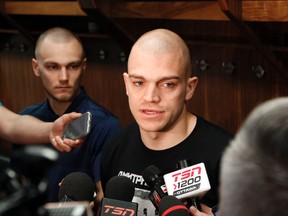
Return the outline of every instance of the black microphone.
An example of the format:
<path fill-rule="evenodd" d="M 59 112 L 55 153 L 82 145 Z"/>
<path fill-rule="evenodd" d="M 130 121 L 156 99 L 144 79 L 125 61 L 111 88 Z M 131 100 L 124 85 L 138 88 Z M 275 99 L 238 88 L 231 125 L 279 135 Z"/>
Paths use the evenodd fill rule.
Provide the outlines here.
<path fill-rule="evenodd" d="M 102 199 L 100 211 L 98 215 L 103 216 L 112 216 L 119 215 L 132 216 L 136 216 L 137 214 L 138 208 L 138 204 L 133 202 L 131 202 L 133 198 L 135 191 L 135 187 L 131 180 L 128 178 L 124 176 L 114 176 L 108 181 L 105 189 L 104 198 Z"/>
<path fill-rule="evenodd" d="M 48 147 L 42 146 L 26 146 L 22 148 L 15 151 L 14 158 L 19 165 L 18 169 L 22 170 L 21 175 L 17 175 L 13 170 L 9 170 L 4 174 L 3 179 L 0 176 L 1 182 L 1 188 L 5 186 L 7 190 L 7 197 L 0 202 L 0 216 L 13 215 L 36 215 L 40 207 L 46 202 L 47 188 L 48 183 L 46 177 L 47 172 L 53 164 L 58 158 L 59 154 L 54 150 Z M 19 178 L 18 180 L 15 178 Z"/>
<path fill-rule="evenodd" d="M 51 167 L 52 167 L 59 157 L 59 153 L 54 149 L 51 149 L 50 147 L 39 145 L 41 146 L 29 145 L 22 148 L 15 150 L 14 155 L 14 161 L 17 162 L 17 167 L 13 167 L 12 163 L 12 168 L 17 172 L 24 175 L 24 176 L 30 180 L 32 184 L 39 184 L 40 181 L 46 180 L 47 174 Z"/>
<path fill-rule="evenodd" d="M 79 172 L 73 172 L 65 176 L 60 185 L 58 196 L 59 201 L 64 203 L 70 201 L 89 201 L 89 202 L 93 201 L 94 197 L 95 189 L 95 184 L 91 177 L 86 174 L 87 173 Z"/>
<path fill-rule="evenodd" d="M 144 180 L 151 190 L 149 194 L 148 195 L 149 198 L 157 210 L 158 210 L 159 204 L 162 198 L 166 196 L 167 196 L 167 191 L 165 183 L 163 177 L 162 173 L 156 166 L 152 165 L 149 166 L 143 170 L 142 175 Z"/>
<path fill-rule="evenodd" d="M 169 195 L 164 197 L 163 198 L 159 204 L 159 215 L 162 216 L 191 216 L 189 211 L 186 207 L 180 200 L 173 196 Z"/>

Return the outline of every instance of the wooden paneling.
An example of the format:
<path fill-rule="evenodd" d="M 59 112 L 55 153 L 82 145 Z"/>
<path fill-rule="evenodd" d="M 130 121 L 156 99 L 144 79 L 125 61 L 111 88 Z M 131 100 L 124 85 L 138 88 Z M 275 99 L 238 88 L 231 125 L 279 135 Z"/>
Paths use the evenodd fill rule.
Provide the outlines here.
<path fill-rule="evenodd" d="M 180 2 L 141 2 L 115 2 L 111 4 L 111 17 L 132 18 L 157 18 L 180 19 L 210 20 L 227 20 L 227 19 L 220 9 L 218 5 L 217 1 L 200 1 L 186 2 L 188 1 Z M 4 9 L 5 13 L 10 14 L 35 15 L 61 15 L 84 16 L 86 15 L 81 9 L 77 1 L 6 1 L 4 3 Z M 93 4 L 97 7 L 100 5 L 108 5 L 99 1 L 93 1 Z"/>
<path fill-rule="evenodd" d="M 163 19 L 184 19 L 195 20 L 228 20 L 219 7 L 218 3 L 215 1 L 203 1 L 205 2 L 197 1 L 185 2 L 145 2 L 113 3 L 111 10 L 111 17 L 116 18 L 145 18 L 154 19 L 158 18 Z"/>
<path fill-rule="evenodd" d="M 288 20 L 288 1 L 286 0 L 263 0 L 259 1 L 245 0 L 241 0 L 243 1 L 242 6 L 242 12 L 243 20 L 248 21 L 258 21 L 283 22 L 287 22 Z"/>
<path fill-rule="evenodd" d="M 115 1 L 110 5 L 110 9 L 106 8 L 108 4 L 101 1 L 90 0 L 95 6 L 95 10 L 99 6 L 105 5 L 104 11 L 109 13 L 105 14 L 113 18 L 125 18 L 168 19 L 197 20 L 208 20 L 229 21 L 220 9 L 220 5 L 225 5 L 226 1 L 229 3 L 229 0 L 208 1 L 165 1 L 146 1 L 131 1 L 127 2 L 123 1 Z M 3 0 L 3 9 L 7 14 L 38 15 L 53 15 L 76 16 L 86 16 L 77 1 L 11 1 Z M 269 21 L 286 22 L 288 19 L 287 13 L 288 7 L 288 2 L 284 0 L 280 1 L 272 0 L 242 0 L 240 4 L 242 9 L 242 17 L 244 21 Z"/>
<path fill-rule="evenodd" d="M 0 69 L 1 67 L 0 79 L 1 91 L 3 95 L 5 95 L 4 101 L 4 105 L 16 112 L 18 112 L 22 109 L 29 104 L 35 103 L 44 98 L 44 94 L 40 83 L 34 75 L 32 70 L 31 61 L 33 55 L 29 54 L 13 52 L 0 52 Z"/>
<path fill-rule="evenodd" d="M 77 1 L 4 1 L 3 4 L 4 4 L 3 9 L 5 13 L 13 15 L 17 14 L 26 15 L 53 15 L 74 16 L 86 16 L 86 15 L 81 9 Z"/>

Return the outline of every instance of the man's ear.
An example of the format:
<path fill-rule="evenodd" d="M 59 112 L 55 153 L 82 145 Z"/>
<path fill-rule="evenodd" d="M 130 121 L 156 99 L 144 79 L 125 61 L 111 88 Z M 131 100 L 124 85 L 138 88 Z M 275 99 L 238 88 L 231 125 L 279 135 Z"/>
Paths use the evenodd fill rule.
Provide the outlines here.
<path fill-rule="evenodd" d="M 87 58 L 84 58 L 82 64 L 83 64 L 82 67 L 82 71 L 85 72 L 87 63 Z"/>
<path fill-rule="evenodd" d="M 187 82 L 187 85 L 185 99 L 186 101 L 190 100 L 194 94 L 198 81 L 198 78 L 194 76 L 194 77 L 189 78 Z"/>
<path fill-rule="evenodd" d="M 126 94 L 128 97 L 128 89 L 129 83 L 130 79 L 129 81 L 129 76 L 127 72 L 124 72 L 123 75 L 125 86 L 126 90 Z"/>
<path fill-rule="evenodd" d="M 32 67 L 33 71 L 36 76 L 40 76 L 39 69 L 39 67 L 37 59 L 33 58 L 32 61 Z"/>

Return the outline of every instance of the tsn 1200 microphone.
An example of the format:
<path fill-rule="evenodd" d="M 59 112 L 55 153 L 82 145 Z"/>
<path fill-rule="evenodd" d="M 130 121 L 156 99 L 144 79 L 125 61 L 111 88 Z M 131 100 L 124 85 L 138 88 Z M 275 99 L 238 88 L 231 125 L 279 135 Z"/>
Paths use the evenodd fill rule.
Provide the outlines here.
<path fill-rule="evenodd" d="M 178 163 L 180 169 L 170 173 L 164 175 L 164 180 L 166 184 L 168 195 L 172 195 L 176 197 L 181 200 L 190 201 L 186 199 L 188 198 L 195 198 L 202 197 L 206 192 L 210 190 L 210 184 L 204 163 L 200 163 L 192 166 L 188 166 L 189 162 L 184 160 Z M 197 208 L 201 210 L 199 205 L 196 200 L 191 199 L 190 202 Z"/>
<path fill-rule="evenodd" d="M 161 200 L 159 206 L 159 215 L 162 216 L 190 216 L 190 212 L 189 211 L 186 207 L 180 200 L 173 196 L 169 195 L 168 195 Z"/>
<path fill-rule="evenodd" d="M 73 172 L 65 176 L 60 185 L 58 196 L 58 200 L 63 203 L 67 202 L 68 201 L 89 201 L 89 202 L 93 201 L 94 197 L 95 189 L 95 184 L 90 176 L 89 177 L 86 173 L 80 172 Z"/>
<path fill-rule="evenodd" d="M 135 191 L 135 187 L 131 180 L 128 178 L 124 176 L 113 176 L 107 183 L 105 190 L 104 198 L 102 200 L 100 211 L 97 215 L 104 216 L 112 216 L 119 215 L 132 216 L 136 216 L 137 214 L 138 208 L 138 204 L 133 202 L 131 202 L 133 198 Z"/>
<path fill-rule="evenodd" d="M 168 195 L 167 192 L 166 186 L 164 181 L 163 176 L 161 172 L 156 166 L 152 165 L 149 166 L 143 170 L 142 175 L 144 180 L 151 190 L 148 196 L 151 201 L 157 210 L 158 210 L 159 204 L 162 198 Z"/>
<path fill-rule="evenodd" d="M 187 208 L 188 208 L 193 205 L 195 207 L 199 210 L 201 211 L 201 206 L 199 200 L 199 198 L 195 196 L 196 197 L 189 197 L 181 200 L 185 202 L 185 204 Z M 188 160 L 185 159 L 180 161 L 176 164 L 176 168 L 179 170 L 183 169 L 187 167 L 191 166 L 191 162 Z"/>

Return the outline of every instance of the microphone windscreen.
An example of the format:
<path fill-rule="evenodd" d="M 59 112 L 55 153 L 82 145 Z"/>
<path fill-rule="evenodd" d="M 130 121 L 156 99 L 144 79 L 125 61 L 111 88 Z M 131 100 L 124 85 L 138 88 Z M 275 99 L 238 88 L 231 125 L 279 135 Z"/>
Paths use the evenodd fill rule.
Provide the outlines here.
<path fill-rule="evenodd" d="M 39 145 L 39 146 L 32 145 L 28 145 L 26 146 L 18 149 L 18 147 L 13 154 L 15 163 L 17 160 L 17 164 L 16 171 L 21 171 L 19 172 L 28 178 L 32 181 L 32 182 L 37 184 L 44 178 L 51 167 L 59 157 L 59 153 L 56 150 L 46 146 Z"/>
<path fill-rule="evenodd" d="M 149 166 L 143 170 L 142 175 L 144 180 L 148 186 L 153 187 L 154 184 L 156 179 L 157 179 L 161 176 L 161 172 L 155 165 L 151 165 Z"/>
<path fill-rule="evenodd" d="M 162 216 L 190 216 L 190 212 L 189 211 L 181 201 L 175 197 L 170 195 L 169 195 L 162 198 L 159 204 L 159 215 Z"/>
<path fill-rule="evenodd" d="M 61 183 L 58 196 L 59 201 L 63 201 L 64 199 L 69 201 L 92 201 L 94 196 L 95 189 L 95 185 L 94 182 L 91 177 L 86 174 L 87 173 L 79 172 L 73 172 L 64 177 L 64 178 Z"/>
<path fill-rule="evenodd" d="M 128 178 L 124 176 L 114 176 L 108 181 L 105 190 L 105 198 L 113 199 L 118 200 L 124 201 L 131 202 L 133 198 L 135 190 L 135 187 L 132 181 Z"/>

